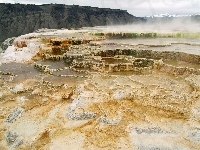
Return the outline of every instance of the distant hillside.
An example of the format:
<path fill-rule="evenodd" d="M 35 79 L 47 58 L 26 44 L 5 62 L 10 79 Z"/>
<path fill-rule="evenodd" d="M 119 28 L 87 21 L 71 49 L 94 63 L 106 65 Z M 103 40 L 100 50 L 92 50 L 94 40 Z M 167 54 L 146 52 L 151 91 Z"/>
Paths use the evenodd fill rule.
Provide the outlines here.
<path fill-rule="evenodd" d="M 101 8 L 85 6 L 72 5 L 52 4 L 36 5 L 14 4 L 8 4 L 0 3 L 0 42 L 1 42 L 10 37 L 17 36 L 24 34 L 29 33 L 41 28 L 48 28 L 52 29 L 52 28 L 56 29 L 61 28 L 77 28 L 91 26 L 99 26 L 113 24 L 124 24 L 144 21 L 144 19 L 136 17 L 130 14 L 126 11 L 117 9 Z"/>

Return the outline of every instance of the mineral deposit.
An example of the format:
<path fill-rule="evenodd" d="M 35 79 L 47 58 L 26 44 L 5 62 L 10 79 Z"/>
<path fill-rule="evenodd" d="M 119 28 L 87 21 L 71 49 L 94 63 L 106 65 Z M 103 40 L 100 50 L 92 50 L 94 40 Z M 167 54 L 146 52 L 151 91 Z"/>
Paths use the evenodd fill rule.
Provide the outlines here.
<path fill-rule="evenodd" d="M 32 33 L 15 38 L 12 46 L 8 47 L 5 52 L 0 54 L 0 149 L 35 150 L 71 150 L 88 150 L 93 149 L 106 150 L 110 149 L 143 150 L 199 150 L 200 146 L 200 46 L 200 40 L 196 39 L 196 44 L 193 39 L 157 38 L 155 33 L 135 34 L 131 33 L 103 32 L 94 29 L 66 30 L 50 30 L 36 33 Z"/>

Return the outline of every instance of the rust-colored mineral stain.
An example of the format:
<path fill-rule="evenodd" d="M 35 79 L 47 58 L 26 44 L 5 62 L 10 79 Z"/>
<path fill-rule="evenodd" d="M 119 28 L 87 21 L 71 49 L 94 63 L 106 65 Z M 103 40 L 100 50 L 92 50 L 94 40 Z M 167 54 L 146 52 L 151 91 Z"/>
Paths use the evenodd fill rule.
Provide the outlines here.
<path fill-rule="evenodd" d="M 42 149 L 43 149 L 43 147 L 51 142 L 51 139 L 49 134 L 50 134 L 48 130 L 46 131 L 45 131 L 41 134 L 39 138 L 37 139 L 36 140 L 30 147 L 30 148 L 35 150 Z"/>

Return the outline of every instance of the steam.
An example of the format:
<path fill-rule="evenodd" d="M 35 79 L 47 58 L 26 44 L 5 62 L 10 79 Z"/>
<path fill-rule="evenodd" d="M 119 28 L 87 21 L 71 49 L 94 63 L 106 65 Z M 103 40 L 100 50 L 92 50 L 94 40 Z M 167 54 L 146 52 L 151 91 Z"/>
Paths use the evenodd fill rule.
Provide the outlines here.
<path fill-rule="evenodd" d="M 137 23 L 126 25 L 115 25 L 103 27 L 97 27 L 98 30 L 104 32 L 131 32 L 146 33 L 150 32 L 161 33 L 200 33 L 200 24 L 196 21 L 193 20 L 189 17 L 181 17 L 179 18 L 172 18 L 168 19 L 166 18 L 150 19 L 152 18 L 147 19 L 147 21 L 143 23 Z"/>

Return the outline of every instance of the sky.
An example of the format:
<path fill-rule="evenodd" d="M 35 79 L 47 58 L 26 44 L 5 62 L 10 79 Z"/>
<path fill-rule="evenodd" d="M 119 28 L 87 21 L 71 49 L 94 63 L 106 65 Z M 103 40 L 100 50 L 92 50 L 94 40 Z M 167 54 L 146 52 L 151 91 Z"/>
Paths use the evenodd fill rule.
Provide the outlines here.
<path fill-rule="evenodd" d="M 105 8 L 121 9 L 126 10 L 132 15 L 141 17 L 144 16 L 150 16 L 158 14 L 166 14 L 164 13 L 173 14 L 185 15 L 188 14 L 196 14 L 196 13 L 200 14 L 200 0 L 0 0 L 0 3 L 13 3 L 34 4 L 46 4 L 53 3 L 70 5 L 91 6 Z"/>

